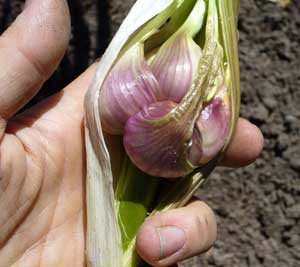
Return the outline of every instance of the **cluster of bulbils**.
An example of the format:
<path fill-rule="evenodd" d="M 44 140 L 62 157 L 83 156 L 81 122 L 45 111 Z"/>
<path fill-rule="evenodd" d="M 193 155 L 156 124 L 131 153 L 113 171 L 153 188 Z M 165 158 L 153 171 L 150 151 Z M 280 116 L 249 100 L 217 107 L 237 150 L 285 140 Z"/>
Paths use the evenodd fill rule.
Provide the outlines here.
<path fill-rule="evenodd" d="M 202 54 L 200 46 L 188 35 L 181 34 L 171 38 L 163 44 L 157 52 L 147 60 L 144 54 L 144 47 L 142 43 L 138 43 L 125 52 L 121 58 L 113 67 L 107 77 L 101 89 L 99 101 L 101 120 L 104 131 L 114 135 L 122 135 L 125 149 L 132 162 L 139 168 L 150 175 L 169 178 L 181 177 L 190 173 L 195 169 L 206 164 L 218 154 L 223 147 L 229 134 L 230 116 L 228 105 L 228 94 L 222 71 L 217 75 L 213 95 L 201 104 L 201 108 L 194 105 L 200 101 L 193 101 L 191 97 L 204 97 L 199 94 L 191 95 L 190 93 L 194 80 L 197 75 Z"/>

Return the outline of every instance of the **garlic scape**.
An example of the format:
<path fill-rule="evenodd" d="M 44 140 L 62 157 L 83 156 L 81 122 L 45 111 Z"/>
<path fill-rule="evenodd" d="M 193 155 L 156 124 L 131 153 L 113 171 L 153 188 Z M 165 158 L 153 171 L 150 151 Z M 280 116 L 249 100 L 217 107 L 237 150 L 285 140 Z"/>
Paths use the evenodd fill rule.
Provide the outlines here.
<path fill-rule="evenodd" d="M 214 169 L 229 145 L 234 133 L 239 112 L 239 73 L 237 35 L 238 0 L 138 0 L 119 30 L 99 64 L 98 70 L 85 99 L 85 116 L 87 155 L 87 255 L 89 266 L 140 267 L 141 261 L 135 251 L 135 239 L 140 226 L 148 215 L 184 205 Z M 112 146 L 113 142 L 121 139 L 123 143 Z M 167 183 L 160 178 L 174 178 Z"/>

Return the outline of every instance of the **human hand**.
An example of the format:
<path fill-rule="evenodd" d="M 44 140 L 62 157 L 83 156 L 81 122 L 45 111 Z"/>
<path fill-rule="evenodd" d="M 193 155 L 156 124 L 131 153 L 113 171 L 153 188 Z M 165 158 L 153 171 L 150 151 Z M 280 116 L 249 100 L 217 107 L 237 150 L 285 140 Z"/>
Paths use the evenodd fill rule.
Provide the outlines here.
<path fill-rule="evenodd" d="M 1 67 L 0 84 L 0 237 L 0 267 L 7 267 L 54 267 L 82 267 L 86 265 L 85 256 L 85 155 L 83 123 L 83 98 L 95 70 L 95 66 L 91 67 L 70 85 L 57 94 L 19 115 L 15 115 L 32 97 L 57 67 L 68 45 L 70 33 L 70 25 L 68 9 L 65 0 L 31 0 L 12 26 L 0 37 L 0 63 Z M 213 213 L 205 203 L 195 199 L 186 207 L 164 213 L 147 220 L 140 230 L 137 241 L 137 247 L 140 254 L 145 260 L 154 266 L 168 266 L 187 258 L 209 251 L 216 237 L 216 224 Z M 241 118 L 236 136 L 225 157 L 224 164 L 237 167 L 251 163 L 259 154 L 262 148 L 263 139 L 259 129 Z M 165 244 L 165 253 L 161 249 L 161 239 Z M 178 247 L 180 251 L 170 256 Z M 184 242 L 177 240 L 181 236 Z M 161 259 L 164 255 L 168 259 Z"/>

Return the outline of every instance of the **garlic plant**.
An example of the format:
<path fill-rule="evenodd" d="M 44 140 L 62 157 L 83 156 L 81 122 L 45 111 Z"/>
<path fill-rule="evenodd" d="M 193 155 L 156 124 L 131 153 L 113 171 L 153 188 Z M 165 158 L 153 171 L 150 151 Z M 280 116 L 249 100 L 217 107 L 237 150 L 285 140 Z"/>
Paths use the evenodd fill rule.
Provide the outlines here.
<path fill-rule="evenodd" d="M 237 38 L 237 28 L 238 0 L 138 0 L 121 26 L 99 64 L 97 72 L 85 99 L 85 119 L 87 158 L 87 261 L 89 266 L 130 267 L 140 267 L 141 261 L 135 251 L 135 240 L 138 229 L 148 215 L 185 205 L 215 167 L 228 147 L 235 130 L 239 111 L 239 72 Z M 168 180 L 161 178 L 173 178 Z"/>

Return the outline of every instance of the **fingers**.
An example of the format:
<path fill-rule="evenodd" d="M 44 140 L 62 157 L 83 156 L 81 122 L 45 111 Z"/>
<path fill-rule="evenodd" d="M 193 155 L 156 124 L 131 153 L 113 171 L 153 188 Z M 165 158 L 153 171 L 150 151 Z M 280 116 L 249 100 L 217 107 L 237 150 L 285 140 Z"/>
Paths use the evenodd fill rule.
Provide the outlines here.
<path fill-rule="evenodd" d="M 192 201 L 187 207 L 161 213 L 148 219 L 140 229 L 137 239 L 137 249 L 140 256 L 147 262 L 153 266 L 170 266 L 190 257 L 201 254 L 209 250 L 212 246 L 216 238 L 217 230 L 215 218 L 210 208 L 204 203 L 200 201 Z"/>
<path fill-rule="evenodd" d="M 70 33 L 70 18 L 66 1 L 62 0 L 28 0 L 24 10 L 12 25 L 0 38 L 0 117 L 7 119 L 15 113 L 30 100 L 44 82 L 52 73 L 58 65 L 64 54 L 68 44 Z"/>
<path fill-rule="evenodd" d="M 254 125 L 248 121 L 244 119 L 239 119 L 237 130 L 234 138 L 225 155 L 222 165 L 230 167 L 240 167 L 248 165 L 256 160 L 259 156 L 263 148 L 264 143 L 264 139 L 262 134 L 260 130 Z"/>

